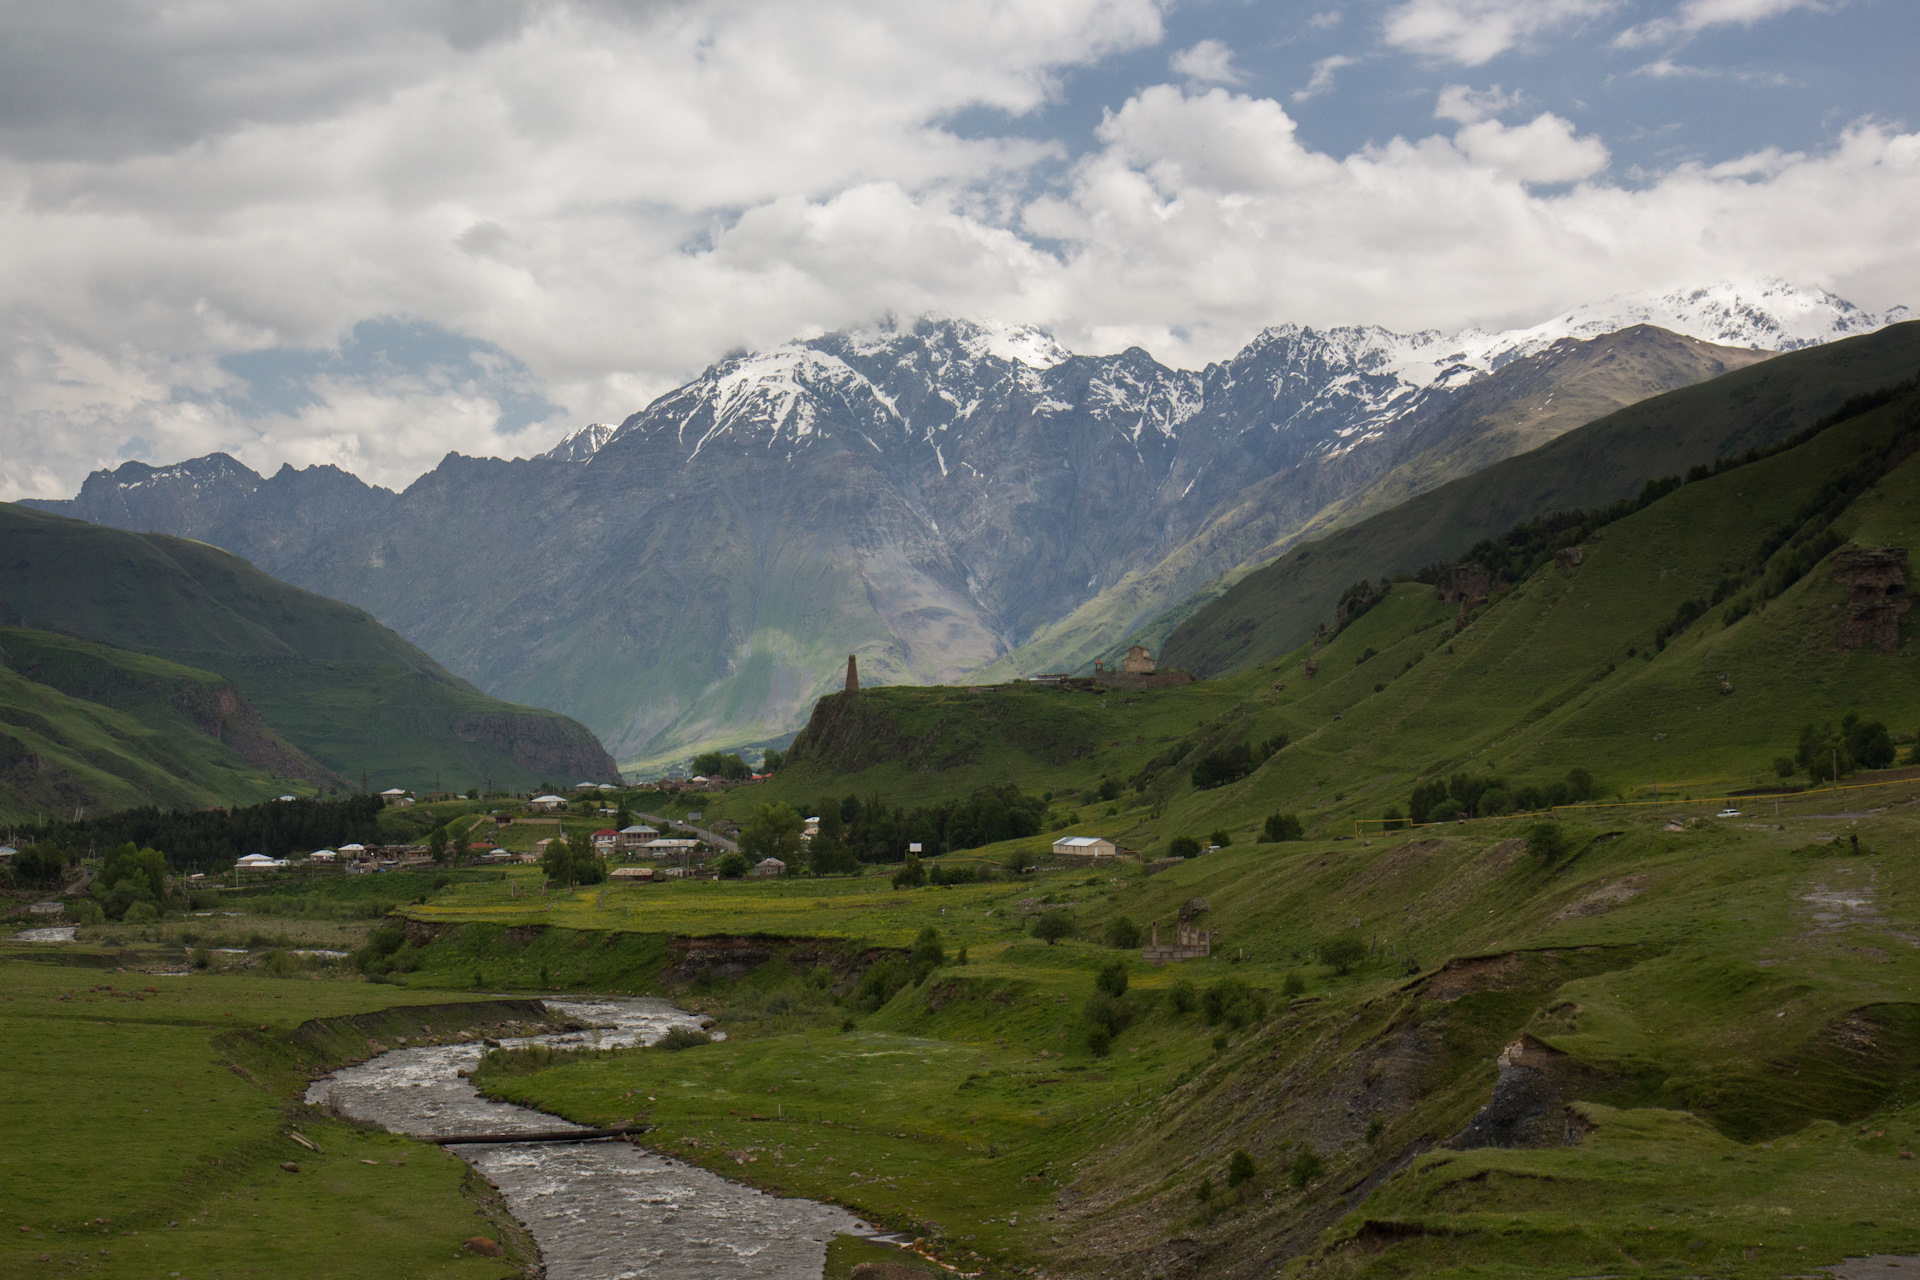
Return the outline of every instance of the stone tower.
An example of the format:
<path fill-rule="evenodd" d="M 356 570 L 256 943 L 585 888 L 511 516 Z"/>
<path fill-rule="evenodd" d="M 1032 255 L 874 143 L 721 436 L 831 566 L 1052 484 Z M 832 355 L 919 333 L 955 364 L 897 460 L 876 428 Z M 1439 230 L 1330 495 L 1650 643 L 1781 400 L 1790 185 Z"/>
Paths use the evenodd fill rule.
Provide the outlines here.
<path fill-rule="evenodd" d="M 859 684 L 857 668 L 857 656 L 849 655 L 846 674 L 845 691 L 852 692 L 859 690 Z"/>

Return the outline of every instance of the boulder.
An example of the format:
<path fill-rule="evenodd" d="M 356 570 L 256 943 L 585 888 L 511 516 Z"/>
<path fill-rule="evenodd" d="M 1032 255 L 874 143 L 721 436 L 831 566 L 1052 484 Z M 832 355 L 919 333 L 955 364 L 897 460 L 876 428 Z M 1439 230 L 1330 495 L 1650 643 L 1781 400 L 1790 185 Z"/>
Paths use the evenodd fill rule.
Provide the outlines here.
<path fill-rule="evenodd" d="M 1210 904 L 1205 898 L 1196 896 L 1189 899 L 1180 906 L 1177 917 L 1182 921 L 1188 921 L 1203 913 L 1210 911 Z"/>
<path fill-rule="evenodd" d="M 472 1236 L 463 1241 L 461 1245 L 462 1250 L 486 1257 L 500 1257 L 504 1255 L 504 1250 L 498 1242 L 490 1238 L 482 1236 Z"/>

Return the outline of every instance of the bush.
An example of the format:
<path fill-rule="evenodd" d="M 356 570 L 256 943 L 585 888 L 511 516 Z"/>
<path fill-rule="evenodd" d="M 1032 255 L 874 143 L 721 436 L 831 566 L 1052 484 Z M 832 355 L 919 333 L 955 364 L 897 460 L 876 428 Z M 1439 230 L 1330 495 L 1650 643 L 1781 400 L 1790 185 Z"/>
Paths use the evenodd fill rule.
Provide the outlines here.
<path fill-rule="evenodd" d="M 284 950 L 276 948 L 267 953 L 263 961 L 263 969 L 270 976 L 278 978 L 288 977 L 298 969 L 298 959 Z"/>
<path fill-rule="evenodd" d="M 1096 989 L 1117 999 L 1125 995 L 1129 984 L 1129 977 L 1127 966 L 1121 961 L 1115 960 L 1103 967 L 1096 978 Z"/>
<path fill-rule="evenodd" d="M 907 984 L 910 975 L 906 962 L 898 958 L 890 958 L 873 964 L 863 976 L 855 991 L 854 1000 L 858 1006 L 870 1012 L 876 1011 L 890 1001 L 897 992 Z"/>
<path fill-rule="evenodd" d="M 895 889 L 922 887 L 926 882 L 926 873 L 920 857 L 908 852 L 903 866 L 892 876 L 892 884 Z"/>
<path fill-rule="evenodd" d="M 1303 824 L 1295 814 L 1275 814 L 1268 815 L 1263 828 L 1262 841 L 1270 843 L 1279 842 L 1298 841 L 1304 838 Z"/>
<path fill-rule="evenodd" d="M 1095 1025 L 1088 1028 L 1086 1039 L 1089 1050 L 1095 1057 L 1105 1057 L 1111 1052 L 1112 1036 L 1105 1026 Z"/>
<path fill-rule="evenodd" d="M 1365 1132 L 1365 1140 L 1369 1143 L 1376 1142 L 1386 1128 L 1384 1122 L 1380 1117 L 1376 1116 L 1370 1119 Z"/>
<path fill-rule="evenodd" d="M 1527 850 L 1530 855 L 1548 862 L 1555 861 L 1566 852 L 1570 842 L 1559 822 L 1547 820 L 1533 824 L 1527 834 Z"/>
<path fill-rule="evenodd" d="M 1249 1154 L 1242 1149 L 1236 1149 L 1229 1159 L 1227 1181 L 1229 1188 L 1236 1188 L 1253 1180 L 1257 1172 L 1255 1164 Z"/>
<path fill-rule="evenodd" d="M 1017 875 L 1030 871 L 1037 865 L 1038 859 L 1033 850 L 1023 847 L 1012 850 L 1003 864 L 1004 869 Z"/>
<path fill-rule="evenodd" d="M 195 947 L 191 953 L 190 960 L 193 968 L 204 970 L 210 966 L 211 960 L 211 952 L 205 945 Z"/>
<path fill-rule="evenodd" d="M 1398 807 L 1389 807 L 1384 812 L 1382 818 L 1382 831 L 1395 831 L 1403 829 L 1407 826 L 1407 820 Z"/>
<path fill-rule="evenodd" d="M 1784 756 L 1774 758 L 1773 767 L 1777 777 L 1784 779 L 1792 777 L 1797 770 L 1795 763 L 1791 758 Z"/>
<path fill-rule="evenodd" d="M 1314 1181 L 1325 1174 L 1325 1161 L 1309 1148 L 1303 1148 L 1292 1163 L 1289 1174 L 1291 1183 L 1294 1188 L 1303 1190 Z"/>
<path fill-rule="evenodd" d="M 1229 847 L 1232 842 L 1230 833 L 1224 829 L 1217 829 L 1209 836 L 1209 844 L 1221 848 Z"/>
<path fill-rule="evenodd" d="M 745 856 L 735 852 L 727 852 L 714 862 L 713 869 L 719 878 L 732 880 L 744 877 L 750 868 Z"/>
<path fill-rule="evenodd" d="M 70 902 L 67 906 L 67 911 L 80 925 L 98 925 L 104 922 L 105 914 L 99 904 L 91 899 L 83 898 Z"/>
<path fill-rule="evenodd" d="M 160 918 L 158 910 L 151 901 L 135 901 L 126 910 L 122 920 L 130 924 L 147 924 L 155 922 Z"/>
<path fill-rule="evenodd" d="M 1202 999 L 1202 1007 L 1210 1026 L 1224 1022 L 1234 1029 L 1265 1019 L 1267 1010 L 1264 996 L 1250 987 L 1243 979 L 1229 976 L 1218 980 L 1208 988 Z"/>
<path fill-rule="evenodd" d="M 1195 790 L 1208 790 L 1234 782 L 1250 773 L 1255 766 L 1252 749 L 1245 742 L 1232 746 L 1226 747 L 1202 757 L 1193 767 L 1189 778 Z"/>
<path fill-rule="evenodd" d="M 1306 990 L 1306 983 L 1302 975 L 1295 971 L 1289 971 L 1282 984 L 1282 995 L 1291 998 L 1304 994 Z"/>
<path fill-rule="evenodd" d="M 1122 915 L 1109 922 L 1106 928 L 1106 941 L 1109 946 L 1121 949 L 1130 949 L 1140 947 L 1142 940 L 1142 935 L 1137 925 L 1129 917 Z"/>
<path fill-rule="evenodd" d="M 1842 726 L 1846 744 L 1846 751 L 1860 768 L 1881 769 L 1894 764 L 1896 749 L 1889 731 L 1883 723 L 1862 721 L 1856 714 L 1850 713 L 1843 719 Z"/>
<path fill-rule="evenodd" d="M 1195 1189 L 1194 1195 L 1196 1200 L 1202 1203 L 1210 1202 L 1213 1197 L 1214 1191 L 1209 1177 L 1203 1176 Z"/>
<path fill-rule="evenodd" d="M 1346 976 L 1367 956 L 1367 947 L 1359 932 L 1349 931 L 1338 935 L 1320 944 L 1319 951 L 1321 960 L 1333 968 L 1336 974 Z"/>
<path fill-rule="evenodd" d="M 1183 977 L 1176 980 L 1169 989 L 1170 1000 L 1176 1012 L 1182 1014 L 1193 1012 L 1199 1006 L 1199 996 L 1194 983 L 1189 979 Z"/>
<path fill-rule="evenodd" d="M 1202 851 L 1198 840 L 1190 836 L 1180 836 L 1175 838 L 1170 842 L 1169 851 L 1170 856 L 1182 858 L 1192 858 L 1198 856 Z"/>
<path fill-rule="evenodd" d="M 944 963 L 946 958 L 938 930 L 932 926 L 926 926 L 918 935 L 911 953 L 911 963 L 917 974 L 937 968 Z"/>
<path fill-rule="evenodd" d="M 665 1036 L 652 1044 L 650 1048 L 669 1051 L 677 1051 L 711 1043 L 711 1036 L 704 1031 L 677 1026 L 669 1029 Z"/>
<path fill-rule="evenodd" d="M 1109 777 L 1102 779 L 1097 792 L 1098 799 L 1103 802 L 1113 802 L 1119 797 L 1121 789 L 1120 784 L 1113 779 Z"/>
<path fill-rule="evenodd" d="M 1073 937 L 1077 932 L 1077 926 L 1071 913 L 1061 908 L 1052 908 L 1041 912 L 1035 917 L 1032 927 L 1033 936 L 1043 939 L 1050 946 L 1063 939 Z"/>

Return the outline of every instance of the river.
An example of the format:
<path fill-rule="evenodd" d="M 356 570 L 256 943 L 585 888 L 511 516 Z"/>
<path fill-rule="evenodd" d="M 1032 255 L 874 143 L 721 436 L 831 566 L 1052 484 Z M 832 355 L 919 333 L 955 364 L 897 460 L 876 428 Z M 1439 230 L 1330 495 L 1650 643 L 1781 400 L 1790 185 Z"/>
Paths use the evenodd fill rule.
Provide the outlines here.
<path fill-rule="evenodd" d="M 879 1235 L 844 1209 L 803 1199 L 775 1197 L 621 1141 L 464 1145 L 452 1148 L 492 1181 L 539 1245 L 551 1280 L 702 1280 L 737 1276 L 768 1280 L 820 1280 L 827 1241 L 836 1234 Z M 341 1114 L 415 1136 L 578 1128 L 540 1111 L 487 1100 L 458 1072 L 475 1067 L 486 1048 L 477 1043 L 396 1049 L 313 1083 L 306 1101 L 334 1106 Z M 698 1027 L 698 1018 L 660 999 L 553 999 L 546 1004 L 564 1016 L 603 1029 L 506 1042 L 605 1047 L 655 1042 L 674 1026 Z"/>

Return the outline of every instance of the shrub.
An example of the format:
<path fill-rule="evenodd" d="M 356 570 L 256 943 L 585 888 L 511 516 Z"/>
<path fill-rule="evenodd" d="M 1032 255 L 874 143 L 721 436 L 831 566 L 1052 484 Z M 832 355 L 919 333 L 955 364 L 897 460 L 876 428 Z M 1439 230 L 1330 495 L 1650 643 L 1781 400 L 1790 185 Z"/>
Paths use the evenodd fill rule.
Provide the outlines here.
<path fill-rule="evenodd" d="M 1111 1050 L 1112 1036 L 1105 1026 L 1094 1025 L 1088 1028 L 1086 1039 L 1089 1050 L 1095 1057 L 1106 1057 Z"/>
<path fill-rule="evenodd" d="M 1120 796 L 1120 784 L 1110 777 L 1102 779 L 1097 792 L 1098 799 L 1103 802 L 1112 802 Z"/>
<path fill-rule="evenodd" d="M 908 852 L 904 865 L 892 876 L 892 884 L 895 889 L 922 887 L 926 882 L 926 873 L 920 857 Z"/>
<path fill-rule="evenodd" d="M 1199 996 L 1194 983 L 1189 979 L 1183 977 L 1176 980 L 1169 989 L 1170 1000 L 1176 1012 L 1182 1014 L 1193 1012 L 1199 1006 Z"/>
<path fill-rule="evenodd" d="M 1774 758 L 1773 767 L 1776 776 L 1782 779 L 1790 778 L 1797 771 L 1797 767 L 1791 758 L 1784 756 Z"/>
<path fill-rule="evenodd" d="M 1407 820 L 1398 807 L 1389 807 L 1383 812 L 1382 825 L 1382 831 L 1395 831 L 1403 829 L 1407 826 Z"/>
<path fill-rule="evenodd" d="M 926 926 L 918 935 L 911 953 L 911 962 L 917 977 L 943 964 L 946 958 L 938 930 L 932 926 Z"/>
<path fill-rule="evenodd" d="M 1202 1203 L 1210 1202 L 1213 1197 L 1214 1190 L 1209 1177 L 1203 1176 L 1195 1189 L 1194 1195 L 1196 1200 Z"/>
<path fill-rule="evenodd" d="M 211 962 L 211 951 L 203 945 L 194 948 L 191 954 L 191 963 L 194 968 L 203 970 L 208 968 Z"/>
<path fill-rule="evenodd" d="M 1257 1171 L 1254 1162 L 1248 1153 L 1242 1149 L 1238 1149 L 1233 1152 L 1228 1165 L 1227 1181 L 1229 1188 L 1236 1188 L 1253 1180 Z"/>
<path fill-rule="evenodd" d="M 1335 973 L 1344 976 L 1365 959 L 1367 952 L 1366 944 L 1358 932 L 1350 931 L 1335 936 L 1319 945 L 1320 959 L 1334 969 Z"/>
<path fill-rule="evenodd" d="M 1376 1116 L 1370 1119 L 1365 1132 L 1365 1140 L 1369 1143 L 1376 1142 L 1386 1128 L 1384 1122 L 1380 1117 Z"/>
<path fill-rule="evenodd" d="M 1264 1019 L 1267 1013 L 1264 995 L 1252 989 L 1243 979 L 1229 976 L 1218 980 L 1207 989 L 1202 998 L 1202 1008 L 1210 1026 L 1223 1022 L 1235 1029 Z"/>
<path fill-rule="evenodd" d="M 1234 782 L 1250 773 L 1256 765 L 1251 748 L 1245 742 L 1206 754 L 1193 767 L 1189 778 L 1195 790 L 1208 790 Z"/>
<path fill-rule="evenodd" d="M 1878 769 L 1889 767 L 1894 761 L 1897 752 L 1891 736 L 1884 723 L 1863 721 L 1856 714 L 1850 713 L 1842 721 L 1847 753 L 1861 768 Z"/>
<path fill-rule="evenodd" d="M 1460 818 L 1464 812 L 1463 806 L 1456 800 L 1448 798 L 1435 806 L 1428 815 L 1428 821 L 1435 823 L 1442 823 L 1454 821 Z"/>
<path fill-rule="evenodd" d="M 743 855 L 735 852 L 727 852 L 715 861 L 712 868 L 721 879 L 738 879 L 743 877 L 749 869 L 749 865 Z"/>
<path fill-rule="evenodd" d="M 677 1051 L 711 1043 L 711 1037 L 704 1031 L 677 1026 L 669 1029 L 665 1036 L 652 1044 L 651 1048 L 669 1051 Z"/>
<path fill-rule="evenodd" d="M 866 971 L 856 989 L 854 998 L 857 1005 L 870 1012 L 879 1010 L 907 983 L 910 975 L 905 961 L 898 958 L 890 958 L 876 963 Z"/>
<path fill-rule="evenodd" d="M 153 903 L 143 900 L 135 902 L 128 906 L 122 919 L 128 924 L 149 924 L 158 920 L 159 912 Z"/>
<path fill-rule="evenodd" d="M 99 903 L 87 898 L 83 898 L 68 903 L 67 910 L 80 925 L 97 925 L 103 923 L 105 914 Z"/>
<path fill-rule="evenodd" d="M 1037 865 L 1038 859 L 1033 850 L 1026 848 L 1016 848 L 1009 853 L 1006 862 L 1002 864 L 1005 869 L 1017 875 L 1031 870 Z"/>
<path fill-rule="evenodd" d="M 1271 843 L 1303 840 L 1304 836 L 1303 824 L 1295 814 L 1276 814 L 1268 815 L 1263 828 L 1262 841 Z"/>
<path fill-rule="evenodd" d="M 1230 846 L 1232 842 L 1230 833 L 1224 829 L 1217 829 L 1210 834 L 1209 843 L 1220 848 L 1224 848 Z"/>
<path fill-rule="evenodd" d="M 1032 927 L 1033 936 L 1043 939 L 1050 947 L 1060 940 L 1074 936 L 1077 932 L 1077 926 L 1071 913 L 1063 909 L 1053 908 L 1041 912 L 1035 917 Z"/>
<path fill-rule="evenodd" d="M 1127 966 L 1121 961 L 1115 960 L 1103 967 L 1096 978 L 1096 989 L 1117 999 L 1125 995 L 1129 984 L 1129 977 Z"/>
<path fill-rule="evenodd" d="M 1304 994 L 1306 990 L 1306 984 L 1304 978 L 1296 971 L 1290 971 L 1286 975 L 1282 985 L 1282 995 L 1290 998 Z"/>
<path fill-rule="evenodd" d="M 1088 999 L 1082 1010 L 1083 1021 L 1104 1028 L 1110 1036 L 1118 1036 L 1132 1023 L 1133 1011 L 1129 1003 L 1104 990 L 1096 990 Z"/>
<path fill-rule="evenodd" d="M 1109 922 L 1106 928 L 1106 941 L 1109 946 L 1121 949 L 1131 949 L 1141 946 L 1141 933 L 1137 925 L 1129 917 L 1122 915 Z"/>
<path fill-rule="evenodd" d="M 297 970 L 299 961 L 284 950 L 276 948 L 267 953 L 263 961 L 263 969 L 270 977 L 287 977 Z"/>
<path fill-rule="evenodd" d="M 1192 858 L 1198 856 L 1202 850 L 1198 840 L 1190 836 L 1177 836 L 1170 842 L 1169 851 L 1170 856 L 1182 858 Z"/>
<path fill-rule="evenodd" d="M 1569 842 L 1564 830 L 1558 822 L 1548 820 L 1534 823 L 1526 835 L 1528 854 L 1548 862 L 1556 860 L 1566 852 Z"/>
<path fill-rule="evenodd" d="M 1295 1158 L 1291 1166 L 1289 1175 L 1292 1186 L 1302 1190 L 1325 1174 L 1325 1161 L 1309 1148 L 1303 1148 Z"/>
<path fill-rule="evenodd" d="M 1211 1041 L 1211 1046 L 1216 1053 L 1222 1053 L 1229 1047 L 1229 1038 L 1224 1032 L 1215 1034 Z"/>

